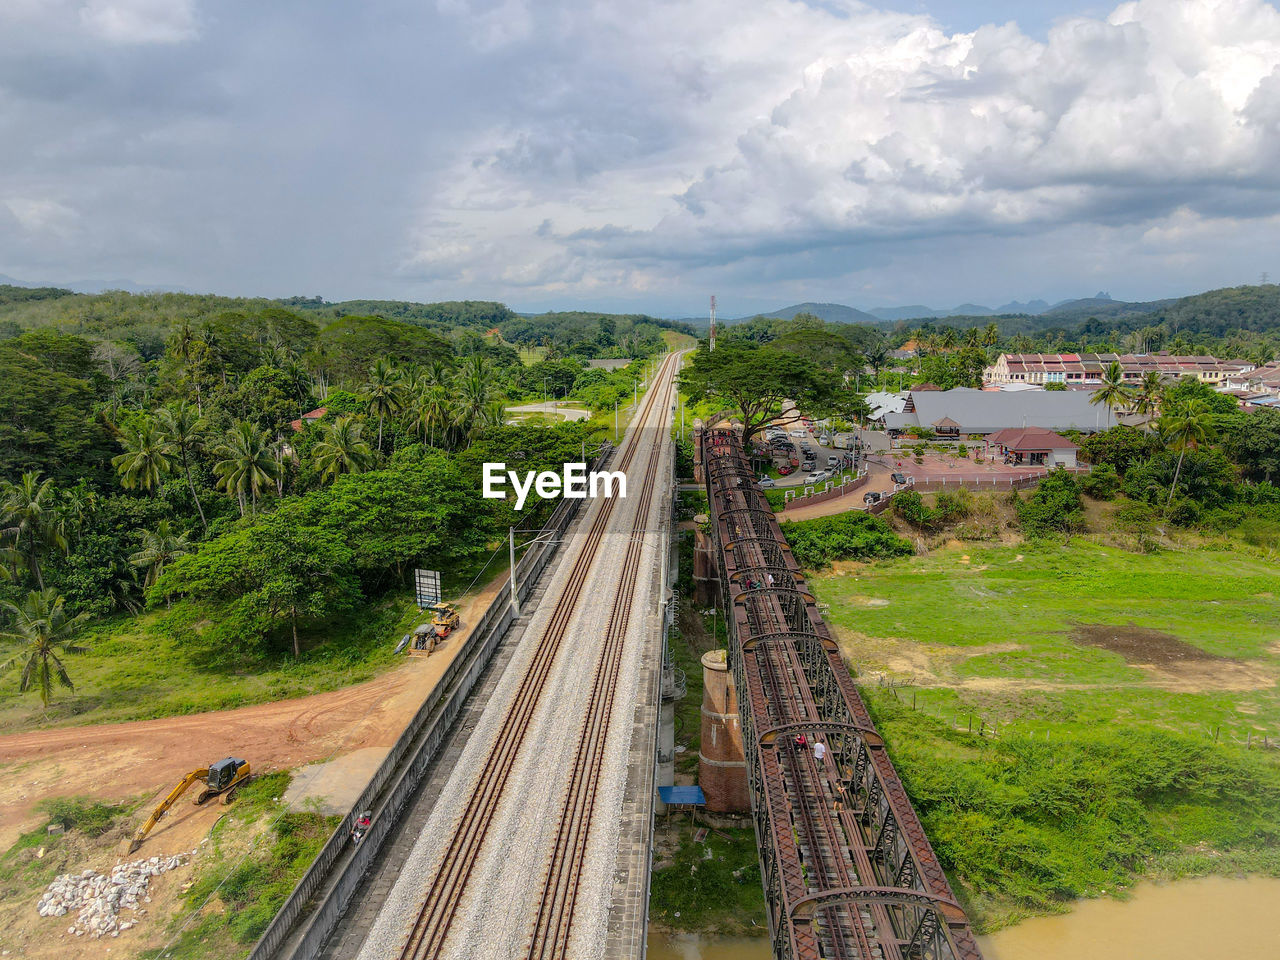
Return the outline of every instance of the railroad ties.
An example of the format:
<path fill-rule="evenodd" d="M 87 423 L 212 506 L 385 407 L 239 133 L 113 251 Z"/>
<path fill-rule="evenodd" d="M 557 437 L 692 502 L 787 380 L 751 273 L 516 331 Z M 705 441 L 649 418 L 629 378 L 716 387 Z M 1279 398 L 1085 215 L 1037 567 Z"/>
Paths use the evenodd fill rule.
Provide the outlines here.
<path fill-rule="evenodd" d="M 840 654 L 745 455 L 738 429 L 703 430 L 700 441 L 723 600 L 730 629 L 729 662 L 738 698 L 751 799 L 775 957 L 785 960 L 981 960 L 980 950 Z M 821 739 L 826 754 L 819 760 L 812 745 Z"/>

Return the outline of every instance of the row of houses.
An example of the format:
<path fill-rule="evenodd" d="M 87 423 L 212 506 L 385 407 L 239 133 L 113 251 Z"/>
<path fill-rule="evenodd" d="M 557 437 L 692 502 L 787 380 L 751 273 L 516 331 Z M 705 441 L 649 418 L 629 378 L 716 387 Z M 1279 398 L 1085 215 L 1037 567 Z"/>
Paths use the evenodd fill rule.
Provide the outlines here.
<path fill-rule="evenodd" d="M 1138 383 L 1149 373 L 1155 371 L 1164 379 L 1175 380 L 1188 376 L 1215 387 L 1243 377 L 1257 369 L 1253 362 L 1242 360 L 1220 360 L 1211 356 L 1201 355 L 1086 353 L 1050 354 L 1019 354 L 1005 353 L 984 371 L 984 383 L 998 386 L 1018 384 L 1038 385 L 1061 384 L 1070 387 L 1089 387 L 1101 384 L 1105 373 L 1113 363 L 1119 363 L 1126 383 Z"/>

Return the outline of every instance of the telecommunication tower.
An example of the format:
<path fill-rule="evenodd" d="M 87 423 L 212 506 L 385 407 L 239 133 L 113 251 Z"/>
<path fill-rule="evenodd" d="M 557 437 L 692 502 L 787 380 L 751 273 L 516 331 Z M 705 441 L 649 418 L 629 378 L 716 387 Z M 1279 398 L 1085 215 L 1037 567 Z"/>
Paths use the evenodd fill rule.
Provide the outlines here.
<path fill-rule="evenodd" d="M 710 323 L 709 352 L 714 351 L 716 343 L 716 298 L 713 294 L 710 299 Z"/>

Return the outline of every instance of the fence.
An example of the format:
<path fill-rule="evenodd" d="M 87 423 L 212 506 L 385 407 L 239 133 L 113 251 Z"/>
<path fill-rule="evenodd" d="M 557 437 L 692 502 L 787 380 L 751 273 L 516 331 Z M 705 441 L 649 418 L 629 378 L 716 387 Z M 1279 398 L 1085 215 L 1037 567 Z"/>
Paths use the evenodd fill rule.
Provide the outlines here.
<path fill-rule="evenodd" d="M 796 507 L 807 506 L 838 498 L 859 489 L 867 484 L 869 480 L 869 474 L 862 472 L 855 478 L 846 477 L 844 481 L 837 486 L 833 486 L 831 481 L 827 482 L 827 487 L 821 492 L 795 495 L 793 491 L 788 491 L 783 511 Z M 807 491 L 813 488 L 805 487 Z"/>
<path fill-rule="evenodd" d="M 469 635 L 466 642 L 387 755 L 350 811 L 346 814 L 316 858 L 255 945 L 247 960 L 315 957 L 334 929 L 367 870 L 377 857 L 398 816 L 440 748 L 454 720 L 514 618 L 508 590 L 501 590 Z M 582 499 L 562 500 L 530 548 L 515 565 L 520 602 L 532 594 L 540 575 L 556 553 L 560 538 L 575 518 Z M 374 810 L 371 825 L 359 845 L 350 844 L 349 837 L 357 811 Z M 597 470 L 608 461 L 613 448 L 607 443 L 590 467 Z M 305 918 L 308 905 L 315 901 L 315 909 Z"/>

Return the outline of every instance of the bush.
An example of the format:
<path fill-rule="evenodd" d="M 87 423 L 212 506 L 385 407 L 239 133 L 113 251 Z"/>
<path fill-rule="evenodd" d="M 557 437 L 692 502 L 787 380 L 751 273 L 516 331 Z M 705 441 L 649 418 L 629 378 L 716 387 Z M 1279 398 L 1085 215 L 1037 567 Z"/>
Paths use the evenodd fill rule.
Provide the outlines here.
<path fill-rule="evenodd" d="M 913 490 L 903 490 L 896 494 L 892 501 L 895 514 L 911 525 L 920 528 L 930 528 L 935 525 L 938 519 L 934 512 L 925 506 L 921 495 Z"/>
<path fill-rule="evenodd" d="M 881 518 L 859 511 L 853 511 L 842 514 L 806 521 L 785 523 L 782 528 L 797 561 L 803 568 L 816 569 L 825 567 L 835 560 L 885 558 L 910 555 L 913 549 L 907 541 L 897 536 Z"/>
<path fill-rule="evenodd" d="M 1083 525 L 1083 515 L 1078 482 L 1073 474 L 1063 471 L 1054 471 L 1044 477 L 1028 499 L 1017 498 L 1016 507 L 1024 535 L 1033 539 L 1080 529 Z"/>
<path fill-rule="evenodd" d="M 1113 465 L 1109 463 L 1095 464 L 1089 474 L 1080 479 L 1080 489 L 1086 495 L 1098 500 L 1112 500 L 1119 493 L 1122 486 L 1122 480 Z"/>
<path fill-rule="evenodd" d="M 65 830 L 76 830 L 90 837 L 97 837 L 108 831 L 120 817 L 127 812 L 123 806 L 107 804 L 85 797 L 56 797 L 41 802 L 37 808 L 49 816 L 49 823 L 61 825 Z"/>

